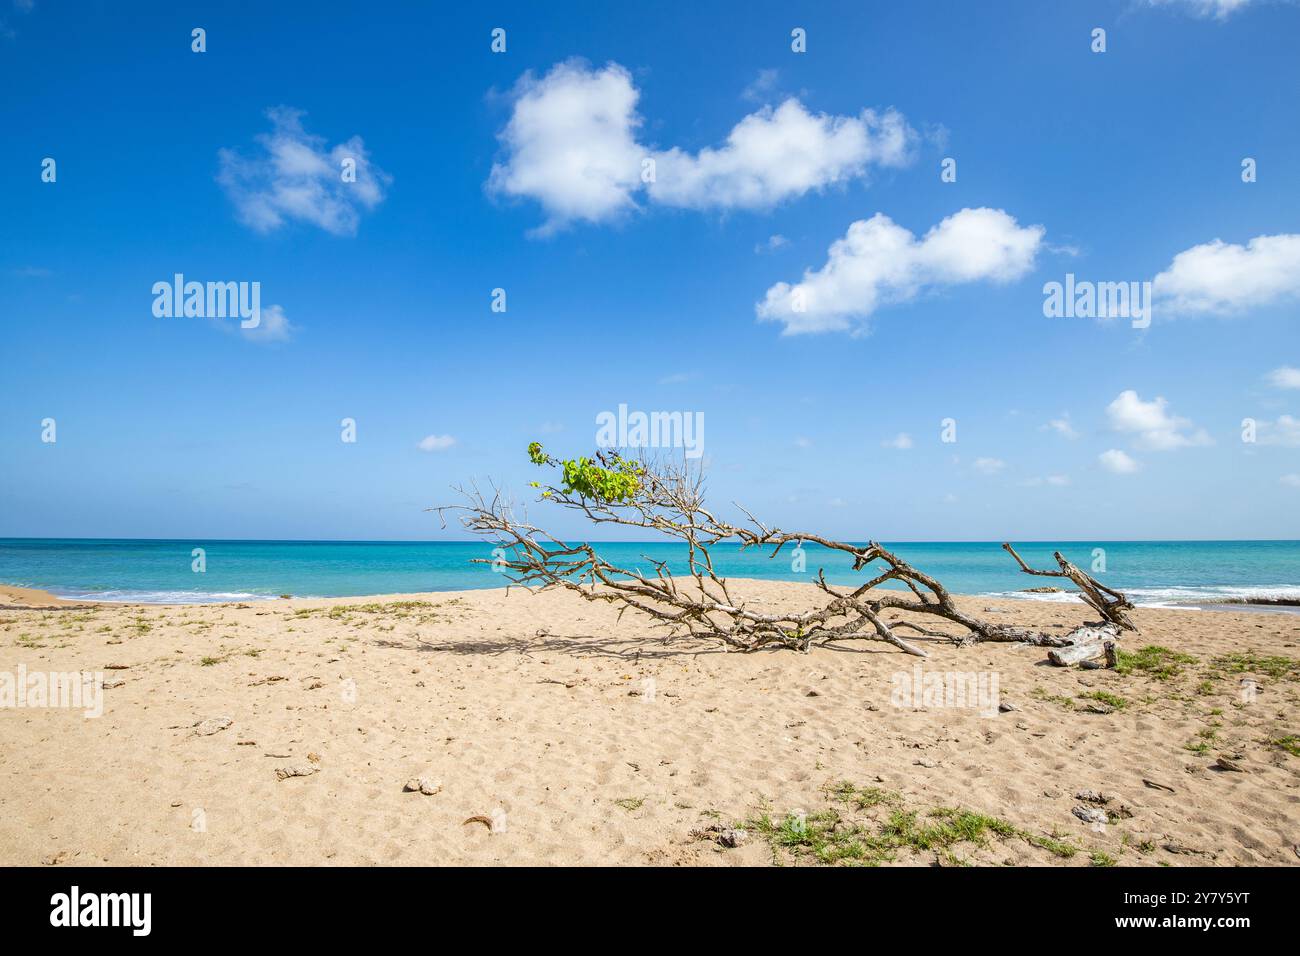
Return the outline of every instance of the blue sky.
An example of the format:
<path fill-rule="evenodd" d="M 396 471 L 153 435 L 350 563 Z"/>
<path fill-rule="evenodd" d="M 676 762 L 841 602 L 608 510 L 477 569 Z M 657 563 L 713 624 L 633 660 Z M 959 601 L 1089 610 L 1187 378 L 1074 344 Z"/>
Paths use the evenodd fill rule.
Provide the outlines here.
<path fill-rule="evenodd" d="M 858 540 L 1300 537 L 1300 192 L 1299 5 L 1281 2 L 916 3 L 721 4 L 499 4 L 479 13 L 377 3 L 297 12 L 282 4 L 76 3 L 0 1 L 0 306 L 6 355 L 0 385 L 0 536 L 421 539 L 443 535 L 425 507 L 454 500 L 453 483 L 491 478 L 522 493 L 534 474 L 523 449 L 534 438 L 561 454 L 592 451 L 597 413 L 618 408 L 703 413 L 710 497 L 740 503 L 774 523 Z M 247 335 L 232 320 L 154 316 L 152 286 L 178 273 L 199 281 L 259 281 L 267 328 Z M 1097 282 L 1154 281 L 1154 321 L 1142 330 L 1125 318 L 1046 318 L 1043 287 L 1070 274 Z M 791 313 L 787 293 L 803 284 L 814 303 Z M 342 183 L 337 160 L 358 158 L 358 182 Z M 547 516 L 562 534 L 583 530 L 564 514 Z M 341 441 L 341 419 L 356 420 L 357 442 Z M 942 419 L 956 419 L 956 442 L 941 441 Z M 491 52 L 493 28 L 506 30 L 506 52 Z M 941 181 L 943 159 L 956 159 L 956 182 Z M 806 53 L 792 51 L 792 29 L 806 30 Z M 191 51 L 194 27 L 206 30 L 206 52 Z M 1242 419 L 1257 421 L 1256 442 L 1242 441 Z M 43 419 L 55 419 L 57 442 L 42 442 Z M 55 182 L 41 181 L 45 157 L 57 161 Z M 1091 52 L 1096 27 L 1106 30 L 1106 52 Z M 1245 157 L 1256 160 L 1256 182 L 1242 182 Z M 506 290 L 507 311 L 491 311 L 496 288 Z"/>

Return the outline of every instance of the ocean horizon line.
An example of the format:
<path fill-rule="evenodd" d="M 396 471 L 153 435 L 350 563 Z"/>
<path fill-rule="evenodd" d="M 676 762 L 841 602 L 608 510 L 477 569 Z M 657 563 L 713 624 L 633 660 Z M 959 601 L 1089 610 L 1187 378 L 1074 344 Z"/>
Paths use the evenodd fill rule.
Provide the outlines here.
<path fill-rule="evenodd" d="M 41 589 L 63 598 L 161 603 L 208 602 L 280 597 L 327 598 L 490 589 L 505 586 L 503 544 L 478 538 L 417 541 L 195 538 L 0 538 L 0 581 L 12 586 Z M 1240 601 L 1300 602 L 1300 542 L 1287 540 L 1033 541 L 1013 539 L 1017 552 L 1034 568 L 1054 569 L 1056 551 L 1140 604 L 1165 606 Z M 913 542 L 884 541 L 885 547 L 939 581 L 953 594 L 1020 597 L 1047 579 L 1027 577 L 996 540 L 981 541 Z M 713 546 L 714 567 L 722 577 L 796 582 L 815 580 L 821 571 L 832 586 L 855 586 L 865 579 L 850 553 L 808 542 L 779 551 L 731 540 Z M 600 555 L 622 569 L 650 571 L 648 561 L 674 575 L 689 572 L 685 544 L 668 540 L 586 540 Z M 1063 600 L 1067 594 L 1050 592 L 1034 599 Z"/>
<path fill-rule="evenodd" d="M 421 545 L 486 543 L 489 539 L 477 537 L 416 539 L 352 538 L 228 538 L 198 535 L 174 537 L 50 536 L 0 536 L 1 541 L 188 543 L 197 541 L 256 544 L 286 544 Z M 1300 538 L 1130 538 L 1108 537 L 1070 538 L 1024 538 L 1020 537 L 931 539 L 883 537 L 879 538 L 841 538 L 831 535 L 822 536 L 854 545 L 865 545 L 872 541 L 903 545 L 974 545 L 993 544 L 1001 547 L 1002 543 L 1077 545 L 1104 543 L 1137 544 L 1242 544 L 1261 543 L 1300 544 Z M 673 544 L 672 538 L 619 539 L 556 535 L 563 541 L 568 537 L 591 544 Z M 730 539 L 723 539 L 719 545 L 738 543 Z M 808 546 L 818 547 L 817 543 L 809 541 Z M 769 547 L 763 544 L 749 547 Z M 798 533 L 782 529 L 791 534 Z"/>

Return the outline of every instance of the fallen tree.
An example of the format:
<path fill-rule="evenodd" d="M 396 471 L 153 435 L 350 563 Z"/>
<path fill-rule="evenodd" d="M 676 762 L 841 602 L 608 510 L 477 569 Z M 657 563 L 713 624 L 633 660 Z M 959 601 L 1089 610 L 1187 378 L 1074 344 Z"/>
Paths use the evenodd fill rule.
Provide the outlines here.
<path fill-rule="evenodd" d="M 744 509 L 749 525 L 734 525 L 716 516 L 704 503 L 702 471 L 688 464 L 627 458 L 614 451 L 600 451 L 592 458 L 557 460 L 535 442 L 527 449 L 532 463 L 560 471 L 559 484 L 533 483 L 543 500 L 580 513 L 596 525 L 610 524 L 656 532 L 686 545 L 687 575 L 672 575 L 667 562 L 646 558 L 654 573 L 612 564 L 587 543 L 569 544 L 532 524 L 498 488 L 485 495 L 477 487 L 459 488 L 468 503 L 435 509 L 445 518 L 447 512 L 458 512 L 464 528 L 495 543 L 494 558 L 474 560 L 492 564 L 514 585 L 541 590 L 566 589 L 590 601 L 620 605 L 620 615 L 630 607 L 674 635 L 714 639 L 728 648 L 749 651 L 773 645 L 806 652 L 814 645 L 858 639 L 882 640 L 909 654 L 925 657 L 926 651 L 900 636 L 899 631 L 954 643 L 1011 642 L 1053 647 L 1068 646 L 1072 640 L 1020 627 L 987 622 L 958 608 L 945 586 L 875 542 L 863 546 L 833 540 L 814 534 L 769 528 Z M 773 559 L 789 544 L 813 543 L 851 556 L 853 569 L 870 576 L 854 589 L 836 589 L 819 570 L 814 581 L 825 597 L 820 606 L 797 612 L 770 612 L 733 597 L 726 578 L 716 572 L 711 549 L 723 542 L 739 543 L 741 549 L 769 549 Z M 1086 601 L 1111 619 L 1132 605 L 1057 555 L 1061 573 L 1030 570 L 1007 543 L 1005 547 L 1028 573 L 1068 577 L 1079 585 Z M 929 625 L 946 622 L 959 628 L 955 631 L 938 630 Z M 883 589 L 892 581 L 903 589 Z"/>

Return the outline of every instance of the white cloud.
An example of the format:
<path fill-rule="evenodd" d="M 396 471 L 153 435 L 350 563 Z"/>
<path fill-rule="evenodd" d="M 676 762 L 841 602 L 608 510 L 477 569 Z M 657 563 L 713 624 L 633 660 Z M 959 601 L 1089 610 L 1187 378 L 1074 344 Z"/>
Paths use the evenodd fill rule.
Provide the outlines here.
<path fill-rule="evenodd" d="M 239 316 L 232 319 L 220 318 L 209 318 L 212 325 L 227 334 L 237 334 L 249 341 L 262 344 L 290 341 L 299 328 L 289 321 L 281 305 L 276 304 L 260 308 L 258 326 L 245 329 Z"/>
<path fill-rule="evenodd" d="M 811 439 L 803 436 L 800 436 L 795 438 L 794 442 L 795 446 L 801 449 L 807 449 L 812 447 L 813 443 Z"/>
<path fill-rule="evenodd" d="M 488 184 L 489 190 L 506 196 L 535 198 L 550 216 L 541 232 L 550 232 L 574 220 L 600 222 L 636 207 L 632 194 L 640 187 L 641 163 L 648 152 L 637 144 L 635 132 L 641 121 L 635 109 L 639 95 L 627 70 L 614 62 L 599 70 L 588 69 L 582 61 L 572 60 L 557 65 L 540 80 L 527 72 L 515 86 L 512 118 L 498 137 L 507 153 L 505 161 L 493 165 Z"/>
<path fill-rule="evenodd" d="M 1135 390 L 1122 391 L 1107 408 L 1106 413 L 1112 428 L 1117 431 L 1134 434 L 1139 445 L 1154 450 L 1168 450 L 1212 443 L 1204 428 L 1191 431 L 1192 423 L 1186 419 L 1171 415 L 1167 410 L 1167 400 L 1159 396 L 1151 401 L 1142 401 Z"/>
<path fill-rule="evenodd" d="M 1038 487 L 1045 484 L 1056 487 L 1062 487 L 1070 484 L 1070 480 L 1068 476 L 1064 475 L 1050 475 L 1044 478 L 1040 477 L 1032 477 L 1019 483 L 1025 487 Z"/>
<path fill-rule="evenodd" d="M 1099 454 L 1099 460 L 1102 466 L 1109 471 L 1116 474 L 1128 474 L 1136 472 L 1139 467 L 1138 463 L 1122 450 L 1111 449 Z"/>
<path fill-rule="evenodd" d="M 1005 211 L 987 208 L 965 208 L 941 221 L 920 239 L 882 213 L 851 224 L 845 236 L 830 245 L 827 262 L 819 271 L 806 270 L 802 280 L 794 285 L 782 282 L 771 287 L 756 308 L 759 320 L 783 322 L 785 335 L 861 329 L 862 321 L 883 305 L 910 300 L 924 289 L 976 281 L 1008 282 L 1025 274 L 1032 267 L 1044 233 L 1042 226 L 1022 227 Z"/>
<path fill-rule="evenodd" d="M 973 463 L 973 467 L 982 474 L 989 475 L 995 474 L 1001 471 L 1005 468 L 1005 462 L 996 458 L 982 457 L 976 459 Z"/>
<path fill-rule="evenodd" d="M 1188 12 L 1197 17 L 1224 20 L 1233 13 L 1246 7 L 1253 0 L 1146 0 L 1151 6 L 1176 6 Z"/>
<path fill-rule="evenodd" d="M 355 136 L 329 149 L 324 138 L 307 133 L 301 123 L 302 111 L 277 106 L 266 111 L 274 130 L 256 137 L 265 154 L 250 159 L 229 148 L 218 150 L 220 168 L 217 179 L 235 206 L 239 220 L 258 232 L 271 232 L 294 220 L 310 224 L 336 235 L 355 235 L 362 210 L 372 209 L 382 201 L 392 177 L 372 164 L 361 137 Z M 344 181 L 344 160 L 355 162 L 355 182 Z"/>
<path fill-rule="evenodd" d="M 768 99 L 777 86 L 780 72 L 776 69 L 761 69 L 756 77 L 742 92 L 742 98 L 754 102 L 760 102 Z"/>
<path fill-rule="evenodd" d="M 1275 422 L 1258 422 L 1256 429 L 1256 437 L 1259 444 L 1293 447 L 1300 446 L 1300 420 L 1288 414 L 1281 414 Z"/>
<path fill-rule="evenodd" d="M 1266 379 L 1273 387 L 1284 389 L 1300 389 L 1300 369 L 1283 365 L 1267 374 Z"/>
<path fill-rule="evenodd" d="M 288 341 L 298 329 L 287 318 L 282 307 L 277 304 L 260 310 L 260 321 L 258 326 L 251 328 L 241 328 L 240 332 L 246 338 L 252 341 L 264 343 Z"/>
<path fill-rule="evenodd" d="M 452 435 L 443 435 L 431 434 L 422 439 L 417 446 L 421 451 L 430 452 L 445 451 L 456 445 L 457 441 Z"/>
<path fill-rule="evenodd" d="M 722 148 L 705 148 L 693 154 L 675 147 L 655 154 L 656 179 L 647 186 L 650 197 L 658 203 L 683 208 L 768 208 L 786 199 L 864 175 L 868 165 L 899 166 L 906 163 L 914 134 L 901 115 L 893 110 L 880 114 L 865 109 L 858 117 L 811 114 L 797 99 L 789 99 L 776 108 L 765 107 L 741 120 L 732 130 Z"/>
<path fill-rule="evenodd" d="M 1225 314 L 1267 305 L 1300 295 L 1300 233 L 1253 237 L 1245 246 L 1225 243 L 1219 239 L 1193 247 L 1177 254 L 1168 268 L 1153 279 L 1153 292 L 1159 304 L 1175 313 L 1204 313 Z"/>
<path fill-rule="evenodd" d="M 1043 428 L 1050 428 L 1069 440 L 1075 440 L 1081 436 L 1074 428 L 1070 422 L 1068 414 L 1064 414 L 1059 418 L 1050 420 Z"/>
<path fill-rule="evenodd" d="M 887 440 L 881 442 L 882 447 L 904 450 L 912 448 L 914 443 L 912 437 L 906 433 L 900 433 L 891 439 Z"/>
<path fill-rule="evenodd" d="M 1300 474 L 1294 473 L 1284 474 L 1279 480 L 1283 484 L 1292 487 L 1300 488 Z"/>
<path fill-rule="evenodd" d="M 697 209 L 764 208 L 808 192 L 864 175 L 869 165 L 896 166 L 908 161 L 915 134 L 898 112 L 865 110 L 856 117 L 809 113 L 797 99 L 788 99 L 777 107 L 766 106 L 737 122 L 722 145 L 691 152 L 676 146 L 661 150 L 637 141 L 642 120 L 636 109 L 639 94 L 628 71 L 616 62 L 596 69 L 577 59 L 558 64 L 540 79 L 527 72 L 514 87 L 512 116 L 498 136 L 505 155 L 492 168 L 487 188 L 495 194 L 538 201 L 548 216 L 538 234 L 549 234 L 575 221 L 604 222 L 636 209 L 639 195 L 668 206 Z"/>
<path fill-rule="evenodd" d="M 789 239 L 779 234 L 773 234 L 766 241 L 755 246 L 755 252 L 761 254 L 761 253 L 772 252 L 789 244 Z"/>

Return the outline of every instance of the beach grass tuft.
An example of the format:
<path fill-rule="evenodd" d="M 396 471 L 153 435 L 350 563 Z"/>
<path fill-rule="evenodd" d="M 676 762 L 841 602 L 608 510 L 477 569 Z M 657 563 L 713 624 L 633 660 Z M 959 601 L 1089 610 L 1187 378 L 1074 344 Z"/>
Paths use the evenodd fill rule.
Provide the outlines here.
<path fill-rule="evenodd" d="M 1279 680 L 1300 678 L 1300 660 L 1282 656 L 1262 656 L 1251 652 L 1222 655 L 1213 659 L 1212 666 L 1229 674 L 1255 673 Z"/>
<path fill-rule="evenodd" d="M 831 799 L 845 805 L 847 813 L 832 807 L 808 813 L 792 813 L 778 820 L 766 811 L 746 824 L 767 840 L 778 863 L 782 850 L 795 860 L 820 865 L 875 866 L 894 861 L 901 852 L 936 852 L 949 865 L 969 865 L 953 853 L 960 846 L 987 847 L 995 840 L 1018 839 L 1065 859 L 1075 855 L 1079 848 L 1059 839 L 1032 834 L 1003 819 L 962 807 L 935 807 L 927 810 L 905 809 L 902 794 L 876 787 L 860 787 L 846 781 L 825 786 L 824 791 Z M 878 811 L 856 817 L 864 811 Z"/>
<path fill-rule="evenodd" d="M 1196 658 L 1158 645 L 1148 645 L 1135 652 L 1118 651 L 1116 672 L 1126 676 L 1135 672 L 1141 672 L 1158 680 L 1168 680 L 1180 674 L 1183 666 L 1196 663 Z"/>

